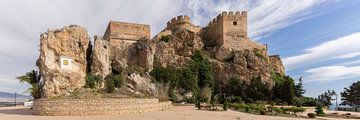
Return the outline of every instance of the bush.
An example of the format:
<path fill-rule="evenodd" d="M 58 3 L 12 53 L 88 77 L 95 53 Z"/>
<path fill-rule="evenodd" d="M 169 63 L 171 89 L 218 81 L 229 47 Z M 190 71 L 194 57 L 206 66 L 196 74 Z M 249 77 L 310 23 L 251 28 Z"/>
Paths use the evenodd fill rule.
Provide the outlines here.
<path fill-rule="evenodd" d="M 112 74 L 109 76 L 107 76 L 106 87 L 107 92 L 111 92 L 110 93 L 114 91 L 116 87 L 117 88 L 120 88 L 122 86 L 123 82 L 123 76 L 121 74 L 117 74 L 117 75 Z"/>
<path fill-rule="evenodd" d="M 254 103 L 254 100 L 250 98 L 244 98 L 245 103 Z"/>
<path fill-rule="evenodd" d="M 274 107 L 271 109 L 277 113 L 283 113 L 283 110 L 282 109 L 277 107 Z"/>
<path fill-rule="evenodd" d="M 294 107 L 289 107 L 285 108 L 282 108 L 283 113 L 286 114 L 290 112 L 293 112 L 294 111 Z"/>
<path fill-rule="evenodd" d="M 299 107 L 295 107 L 291 110 L 293 110 L 294 114 L 301 112 L 304 112 L 305 110 L 305 108 Z"/>
<path fill-rule="evenodd" d="M 260 115 L 266 115 L 266 111 L 264 110 L 260 110 Z"/>
<path fill-rule="evenodd" d="M 226 99 L 223 104 L 223 108 L 226 112 L 228 108 L 229 107 L 228 102 Z"/>
<path fill-rule="evenodd" d="M 88 88 L 94 89 L 97 88 L 98 84 L 101 82 L 101 76 L 97 75 L 88 74 L 85 79 L 85 87 Z"/>
<path fill-rule="evenodd" d="M 318 105 L 315 109 L 317 109 L 315 111 L 316 115 L 321 116 L 323 116 L 325 114 L 323 110 L 322 106 Z"/>
<path fill-rule="evenodd" d="M 293 104 L 298 107 L 303 106 L 316 106 L 316 100 L 314 98 L 308 97 L 294 97 L 293 100 Z"/>
<path fill-rule="evenodd" d="M 176 94 L 174 90 L 171 90 L 170 94 L 169 97 L 170 95 L 170 100 L 173 102 L 177 102 L 178 100 Z"/>
<path fill-rule="evenodd" d="M 309 113 L 307 114 L 309 118 L 315 118 L 316 116 L 316 114 L 314 113 Z"/>
<path fill-rule="evenodd" d="M 166 42 L 166 43 L 170 41 L 170 36 L 168 35 L 164 36 L 161 36 L 160 41 L 162 41 Z"/>
<path fill-rule="evenodd" d="M 230 108 L 231 107 L 237 110 L 244 110 L 249 109 L 249 106 L 246 104 L 242 103 L 238 104 L 239 103 L 232 103 L 234 104 L 230 104 Z"/>
<path fill-rule="evenodd" d="M 258 111 L 265 110 L 265 105 L 261 104 L 248 104 L 250 111 Z"/>

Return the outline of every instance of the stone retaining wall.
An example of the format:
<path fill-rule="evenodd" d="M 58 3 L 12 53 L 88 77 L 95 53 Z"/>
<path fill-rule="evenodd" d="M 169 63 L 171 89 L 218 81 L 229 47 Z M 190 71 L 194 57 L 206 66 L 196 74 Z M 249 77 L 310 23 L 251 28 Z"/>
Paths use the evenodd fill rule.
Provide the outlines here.
<path fill-rule="evenodd" d="M 172 106 L 170 102 L 159 102 L 158 99 L 73 99 L 71 100 L 35 100 L 33 106 L 33 113 L 39 115 L 53 116 L 74 115 L 115 115 L 131 113 L 138 113 L 154 111 L 160 111 L 168 109 Z"/>

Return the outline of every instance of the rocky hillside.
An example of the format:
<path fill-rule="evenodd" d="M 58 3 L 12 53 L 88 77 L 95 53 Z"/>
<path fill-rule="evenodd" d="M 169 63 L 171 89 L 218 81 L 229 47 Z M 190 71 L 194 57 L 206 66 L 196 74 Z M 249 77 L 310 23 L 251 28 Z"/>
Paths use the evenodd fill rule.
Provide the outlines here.
<path fill-rule="evenodd" d="M 46 32 L 41 35 L 40 55 L 37 64 L 40 69 L 44 83 L 42 88 L 43 98 L 48 98 L 60 96 L 66 96 L 77 90 L 89 85 L 87 85 L 88 80 L 95 80 L 95 85 L 90 85 L 91 88 L 108 90 L 109 85 L 115 84 L 112 80 L 116 75 L 120 76 L 115 87 L 116 93 L 137 96 L 157 97 L 159 94 L 158 88 L 156 88 L 149 73 L 155 68 L 184 68 L 193 62 L 192 57 L 196 51 L 201 51 L 210 62 L 215 82 L 216 89 L 226 88 L 230 79 L 237 79 L 248 83 L 255 79 L 260 79 L 270 87 L 275 83 L 270 78 L 270 73 L 274 72 L 285 76 L 284 67 L 279 56 L 269 56 L 267 52 L 267 46 L 255 42 L 235 32 L 224 33 L 227 37 L 221 42 L 214 44 L 209 44 L 206 29 L 186 22 L 175 22 L 163 30 L 151 39 L 144 37 L 138 37 L 125 34 L 105 35 L 107 37 L 95 36 L 93 47 L 90 43 L 90 39 L 85 28 L 74 25 L 60 29 Z M 128 27 L 128 23 L 122 26 L 123 22 L 113 28 L 109 25 L 107 32 L 114 31 L 115 27 Z M 118 39 L 119 35 L 121 37 L 125 36 L 132 39 Z M 145 29 L 138 26 L 142 25 L 134 25 L 136 29 Z M 224 44 L 227 40 L 234 42 Z M 178 20 L 187 18 L 179 17 Z M 89 75 L 95 75 L 95 77 L 89 77 Z M 113 88 L 109 91 L 114 91 Z"/>

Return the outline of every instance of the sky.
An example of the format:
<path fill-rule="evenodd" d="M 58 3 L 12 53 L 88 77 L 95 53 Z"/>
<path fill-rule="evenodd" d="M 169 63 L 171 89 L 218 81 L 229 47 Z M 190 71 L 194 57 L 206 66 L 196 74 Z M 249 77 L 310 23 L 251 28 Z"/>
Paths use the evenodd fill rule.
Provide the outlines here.
<path fill-rule="evenodd" d="M 79 25 L 87 28 L 90 36 L 97 35 L 103 35 L 110 20 L 147 24 L 151 25 L 151 33 L 153 37 L 166 26 L 167 21 L 178 15 L 189 15 L 193 23 L 203 27 L 207 25 L 209 21 L 223 11 L 231 11 L 248 10 L 248 27 L 250 38 L 257 42 L 268 44 L 269 50 L 269 54 L 279 54 L 282 59 L 287 73 L 297 81 L 301 76 L 306 90 L 305 96 L 314 97 L 329 89 L 341 92 L 344 87 L 348 87 L 351 83 L 360 80 L 360 6 L 360 0 L 354 0 L 243 0 L 150 0 L 108 0 L 104 1 L 96 0 L 7 0 L 0 0 L 0 91 L 24 93 L 30 85 L 23 84 L 19 84 L 15 77 L 22 75 L 31 70 L 36 68 L 35 62 L 39 55 L 39 44 L 40 34 L 50 29 L 54 29 L 73 24 Z"/>

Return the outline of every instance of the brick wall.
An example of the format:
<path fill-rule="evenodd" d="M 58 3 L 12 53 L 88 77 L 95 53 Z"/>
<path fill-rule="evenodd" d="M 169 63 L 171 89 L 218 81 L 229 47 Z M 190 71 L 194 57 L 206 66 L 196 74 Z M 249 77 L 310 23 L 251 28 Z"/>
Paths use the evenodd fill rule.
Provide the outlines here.
<path fill-rule="evenodd" d="M 172 106 L 170 102 L 159 102 L 158 99 L 74 99 L 68 100 L 35 100 L 33 106 L 33 114 L 39 115 L 52 116 L 75 115 L 115 115 L 131 113 L 138 113 L 154 111 L 159 111 L 168 109 Z"/>

